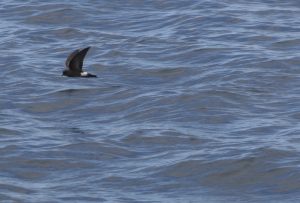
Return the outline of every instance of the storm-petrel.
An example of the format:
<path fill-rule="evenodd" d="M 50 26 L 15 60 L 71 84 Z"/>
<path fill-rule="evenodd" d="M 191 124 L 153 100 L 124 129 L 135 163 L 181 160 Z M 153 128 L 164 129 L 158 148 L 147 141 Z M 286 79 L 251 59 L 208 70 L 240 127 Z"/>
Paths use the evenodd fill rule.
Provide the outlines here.
<path fill-rule="evenodd" d="M 90 47 L 87 47 L 83 49 L 78 49 L 72 52 L 68 57 L 65 63 L 66 68 L 63 72 L 64 77 L 65 76 L 72 77 L 96 77 L 98 76 L 89 73 L 82 70 L 83 64 L 84 59 Z"/>

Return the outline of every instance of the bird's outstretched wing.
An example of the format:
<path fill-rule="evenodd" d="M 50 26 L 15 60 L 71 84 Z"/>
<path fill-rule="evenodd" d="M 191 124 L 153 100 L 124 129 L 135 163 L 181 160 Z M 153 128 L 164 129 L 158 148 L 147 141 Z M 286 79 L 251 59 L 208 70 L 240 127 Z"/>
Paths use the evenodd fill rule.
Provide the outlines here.
<path fill-rule="evenodd" d="M 81 49 L 78 49 L 72 52 L 68 57 L 65 63 L 66 67 L 71 70 L 73 71 L 82 72 L 83 62 L 85 57 L 87 53 L 90 48 L 91 47 L 86 47 L 86 48 L 79 50 Z"/>

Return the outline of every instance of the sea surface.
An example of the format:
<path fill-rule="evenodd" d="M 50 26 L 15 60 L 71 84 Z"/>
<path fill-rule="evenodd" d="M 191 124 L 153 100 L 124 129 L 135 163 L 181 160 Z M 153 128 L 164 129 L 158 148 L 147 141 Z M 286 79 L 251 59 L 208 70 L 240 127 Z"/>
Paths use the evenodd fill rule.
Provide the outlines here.
<path fill-rule="evenodd" d="M 55 0 L 51 1 L 29 0 L 2 0 L 0 8 L 0 202 L 8 203 L 97 202 L 144 203 L 161 202 L 173 203 L 256 202 L 300 202 L 300 0 L 285 1 L 281 0 L 175 0 Z M 72 50 L 92 46 L 84 62 L 84 69 L 99 76 L 97 78 L 70 78 L 61 76 L 65 61 Z"/>

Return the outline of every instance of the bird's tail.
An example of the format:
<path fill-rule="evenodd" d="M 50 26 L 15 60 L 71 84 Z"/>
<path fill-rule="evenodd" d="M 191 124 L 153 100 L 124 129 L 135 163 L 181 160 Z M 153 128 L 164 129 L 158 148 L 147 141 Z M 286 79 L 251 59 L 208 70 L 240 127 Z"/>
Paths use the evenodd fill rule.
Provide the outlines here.
<path fill-rule="evenodd" d="M 86 77 L 96 77 L 98 76 L 88 73 Z"/>

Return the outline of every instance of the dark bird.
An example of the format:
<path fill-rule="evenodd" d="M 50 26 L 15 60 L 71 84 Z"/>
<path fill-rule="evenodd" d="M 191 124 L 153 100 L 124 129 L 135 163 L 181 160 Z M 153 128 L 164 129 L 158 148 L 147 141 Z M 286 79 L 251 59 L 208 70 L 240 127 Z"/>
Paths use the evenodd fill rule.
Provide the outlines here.
<path fill-rule="evenodd" d="M 64 77 L 65 76 L 72 77 L 96 77 L 98 76 L 89 73 L 82 70 L 83 64 L 84 59 L 90 47 L 87 47 L 83 49 L 78 49 L 72 52 L 68 57 L 65 63 L 66 68 L 63 72 Z"/>

